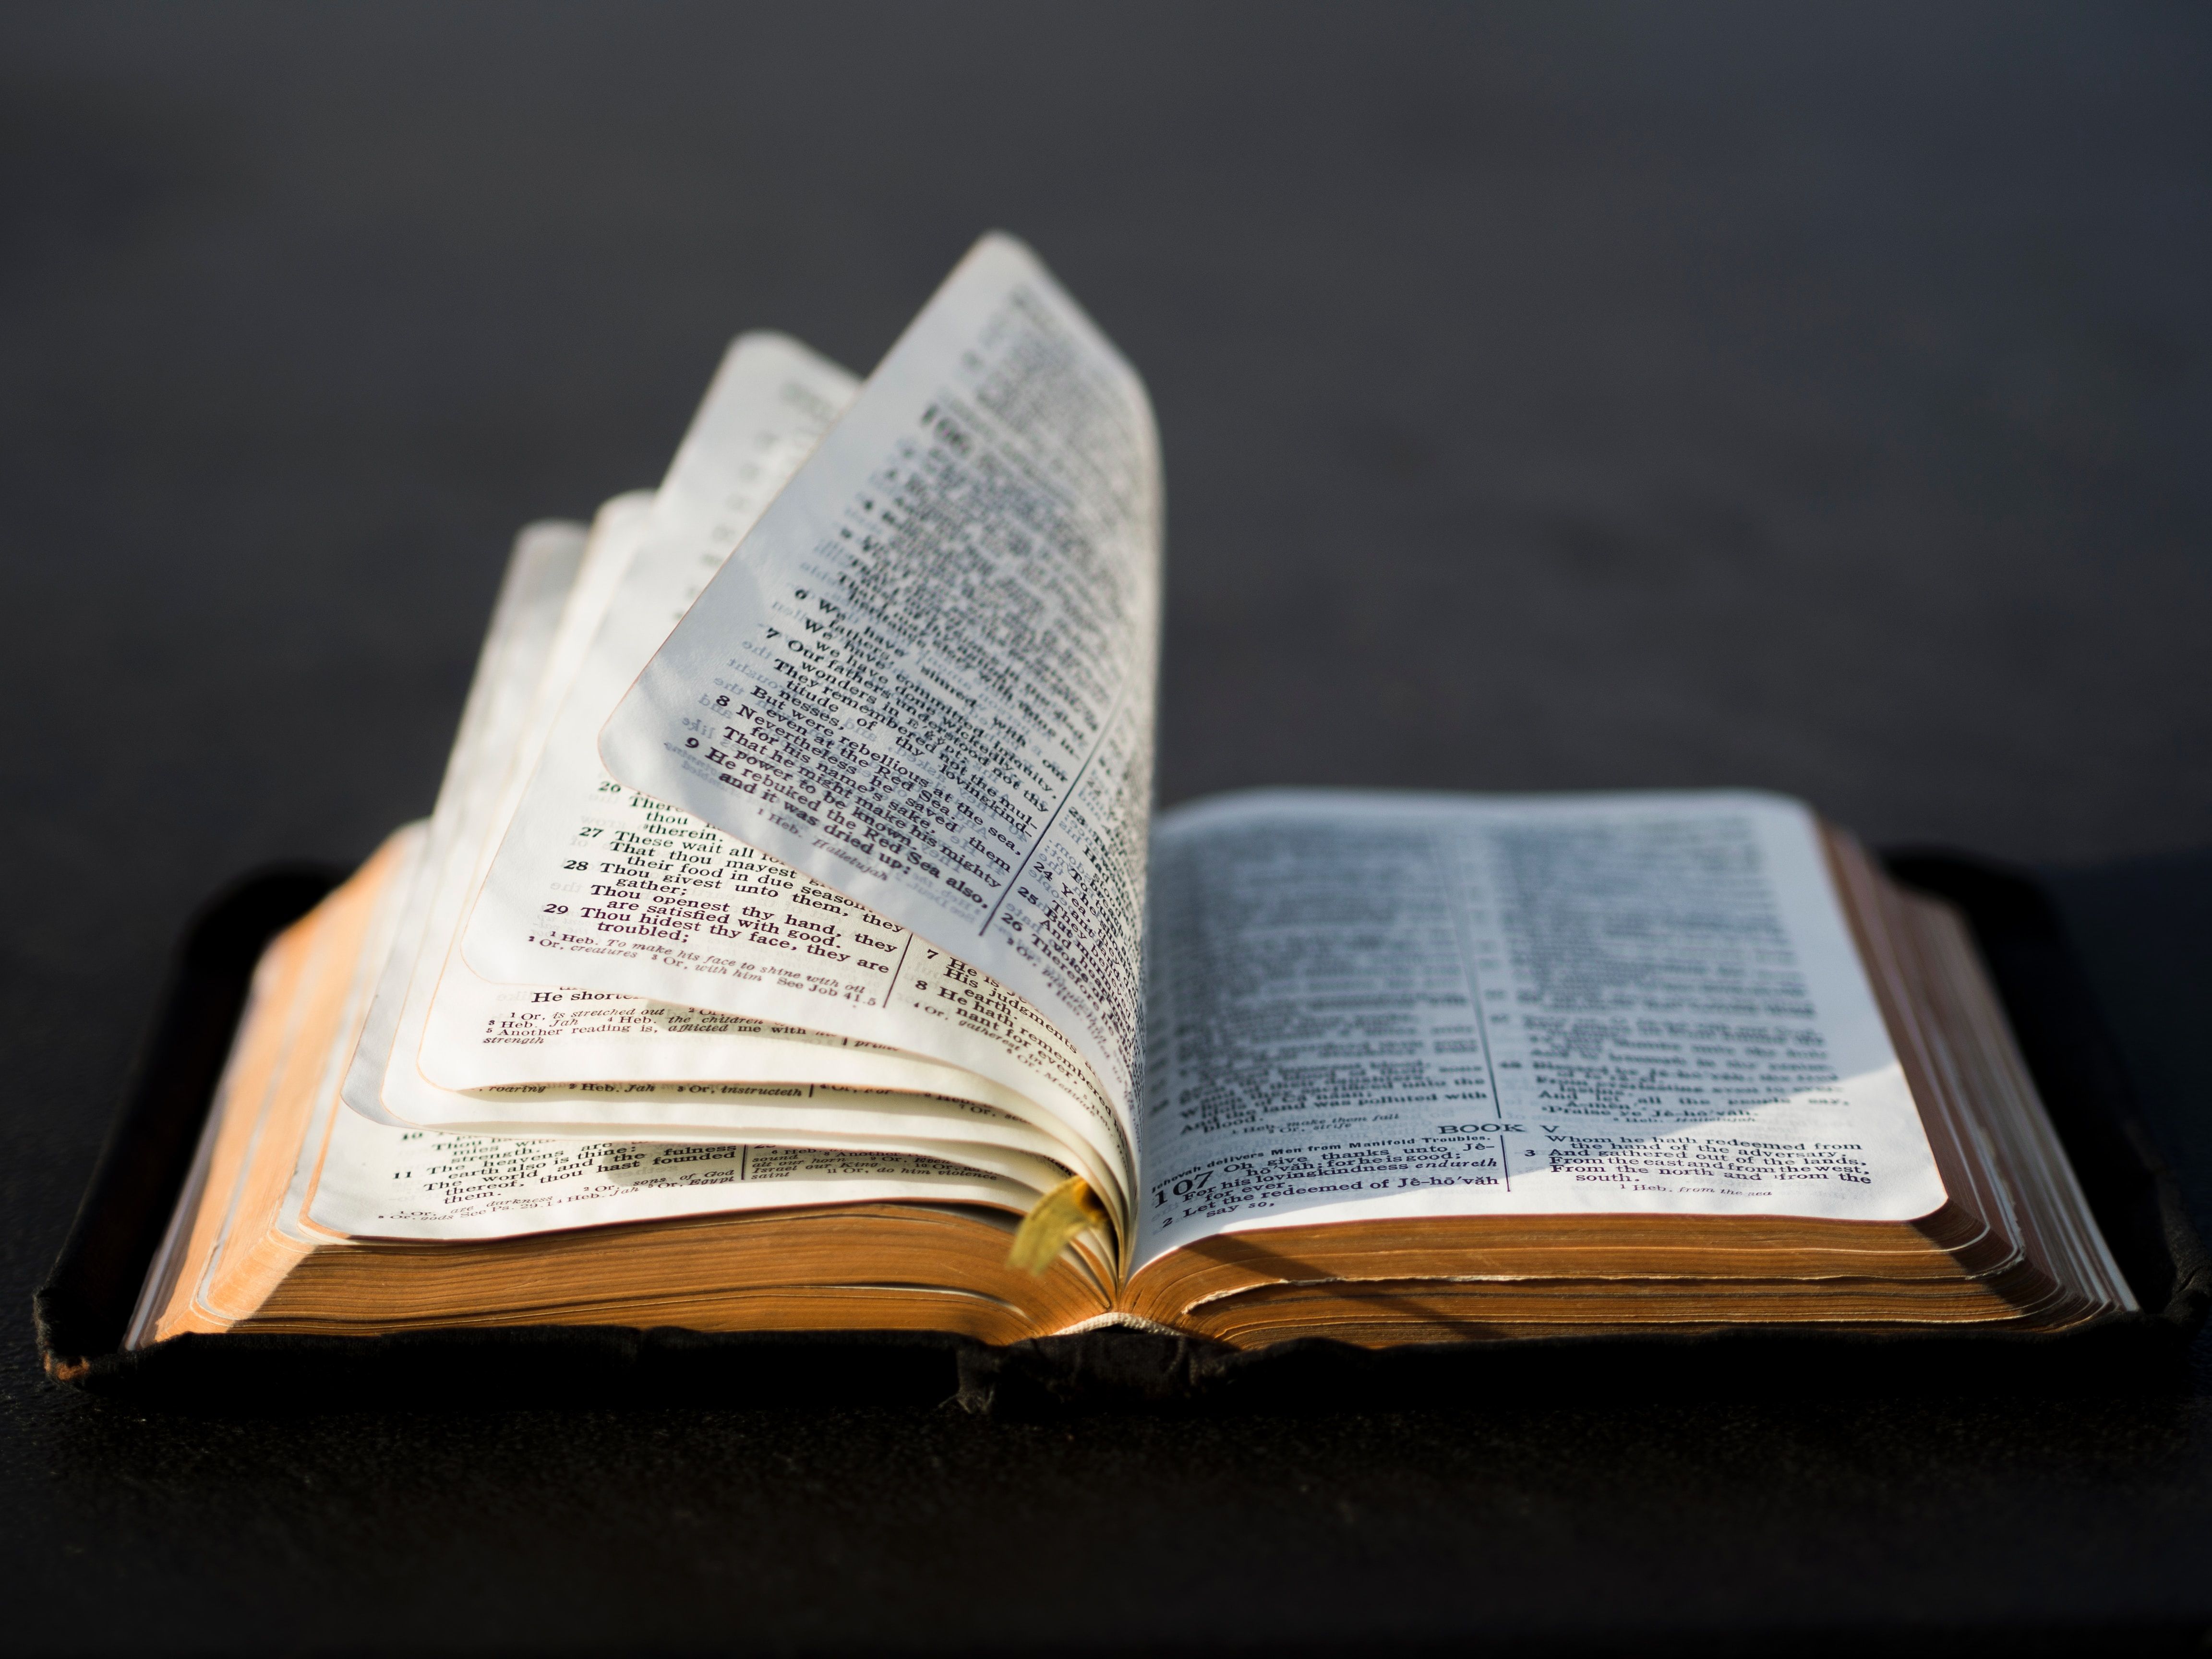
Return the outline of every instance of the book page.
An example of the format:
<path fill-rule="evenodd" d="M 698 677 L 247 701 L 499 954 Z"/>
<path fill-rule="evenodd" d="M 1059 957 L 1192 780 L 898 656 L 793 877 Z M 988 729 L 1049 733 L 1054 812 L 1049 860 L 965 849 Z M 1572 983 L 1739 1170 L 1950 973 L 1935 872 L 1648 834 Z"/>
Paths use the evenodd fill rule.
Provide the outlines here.
<path fill-rule="evenodd" d="M 869 913 L 837 917 L 836 973 L 820 957 L 791 963 L 837 986 L 849 969 L 879 983 L 868 917 L 908 930 L 937 955 L 918 975 L 908 963 L 922 1040 L 896 1042 L 942 1055 L 983 1026 L 1046 1047 L 1039 1024 L 1060 1033 L 1094 1072 L 1124 1133 L 1135 1062 L 1139 957 L 1158 617 L 1161 503 L 1157 440 L 1140 381 L 1025 248 L 992 236 L 965 259 L 652 659 L 599 735 L 611 776 L 808 874 Z M 729 1006 L 732 993 L 698 986 L 725 945 L 753 939 L 738 903 L 720 935 L 664 903 L 650 924 L 637 900 L 634 931 L 601 937 L 666 971 L 654 994 L 705 1006 Z M 797 927 L 805 915 L 777 889 L 751 919 Z M 691 848 L 668 825 L 658 854 L 673 866 Z M 971 1005 L 948 1018 L 947 995 Z"/>
<path fill-rule="evenodd" d="M 1213 1231 L 1395 1216 L 1643 1211 L 1905 1220 L 1931 1213 L 1946 1199 L 1926 1136 L 1841 914 L 1810 813 L 1780 797 L 1733 792 L 1516 798 L 1279 791 L 1218 798 L 1163 816 L 1155 836 L 1150 1068 L 1140 1154 L 1139 1264 Z"/>
<path fill-rule="evenodd" d="M 498 840 L 468 916 L 462 950 L 447 953 L 421 1020 L 417 1067 L 386 1073 L 383 1096 L 394 1117 L 417 1126 L 722 1138 L 766 1133 L 763 1113 L 776 1102 L 804 1104 L 775 1122 L 817 1125 L 829 1140 L 896 1110 L 911 1134 L 944 1133 L 1074 1158 L 1102 1192 L 1123 1192 L 1124 1142 L 1112 1109 L 1079 1054 L 1035 1011 L 969 967 L 774 858 L 609 780 L 596 750 L 599 727 L 664 638 L 851 393 L 851 378 L 781 336 L 748 335 L 727 356 L 661 489 L 614 582 L 580 586 L 562 631 L 590 636 L 572 677 L 536 705 L 557 707 L 541 739 L 526 732 L 491 738 L 479 766 L 504 769 L 511 751 L 538 751 L 534 767 L 455 844 Z M 468 871 L 454 861 L 441 873 L 441 915 L 467 904 Z M 837 1090 L 900 1091 L 900 1099 L 858 1102 Z M 682 945 L 641 956 L 639 938 Z"/>
<path fill-rule="evenodd" d="M 852 395 L 853 377 L 781 336 L 747 335 L 728 354 L 643 526 L 639 546 L 594 614 L 576 622 L 592 638 L 500 841 L 465 929 L 462 957 L 447 961 L 431 1006 L 420 1053 L 424 1077 L 452 1091 L 519 1083 L 739 1079 L 957 1091 L 972 1080 L 952 1067 L 846 1036 L 568 982 L 574 957 L 605 958 L 608 946 L 675 912 L 719 938 L 743 932 L 776 936 L 760 953 L 781 977 L 794 960 L 809 972 L 786 1002 L 799 1014 L 816 1013 L 823 986 L 835 981 L 837 997 L 874 1006 L 909 941 L 902 929 L 857 927 L 858 908 L 780 863 L 610 781 L 596 753 L 597 730 L 661 641 Z"/>
<path fill-rule="evenodd" d="M 581 1081 L 467 1092 L 441 1088 L 406 1061 L 407 1044 L 428 1018 L 434 986 L 452 984 L 452 932 L 494 820 L 520 787 L 511 775 L 551 724 L 557 700 L 546 684 L 566 659 L 573 665 L 614 592 L 630 546 L 647 531 L 647 499 L 632 495 L 609 504 L 594 528 L 586 559 L 581 526 L 537 526 L 520 538 L 478 666 L 422 855 L 343 1086 L 349 1106 L 393 1127 L 720 1141 L 953 1156 L 982 1168 L 1029 1168 L 1040 1158 L 1075 1164 L 1107 1190 L 1115 1190 L 1117 1164 L 990 1104 L 910 1093 L 887 1093 L 884 1064 L 858 1079 L 872 1087 L 866 1094 L 803 1080 L 810 1075 L 836 1082 L 840 1039 L 818 1039 L 829 1064 L 759 1069 L 771 1079 L 796 1071 L 797 1083 Z M 558 989 L 537 994 L 575 999 L 574 1009 L 623 1029 L 640 1016 L 634 999 L 604 999 Z M 748 1056 L 694 1041 L 689 1046 L 741 1066 Z M 919 1064 L 908 1069 L 933 1083 L 965 1075 Z M 687 1012 L 643 1006 L 644 1017 L 677 1024 Z M 714 1016 L 695 1016 L 689 1029 L 717 1036 Z M 970 1079 L 967 1093 L 988 1093 L 992 1085 Z M 1027 1097 L 1000 1091 L 1035 1117 Z M 779 1058 L 794 1045 L 762 1042 Z"/>
<path fill-rule="evenodd" d="M 307 1231 L 342 1237 L 413 1239 L 501 1238 L 575 1227 L 817 1205 L 890 1201 L 979 1204 L 1023 1212 L 1060 1176 L 1056 1167 L 1038 1162 L 1030 1181 L 969 1168 L 934 1156 L 812 1148 L 475 1136 L 393 1129 L 342 1111 L 333 1115 L 325 1153 L 303 1216 Z"/>

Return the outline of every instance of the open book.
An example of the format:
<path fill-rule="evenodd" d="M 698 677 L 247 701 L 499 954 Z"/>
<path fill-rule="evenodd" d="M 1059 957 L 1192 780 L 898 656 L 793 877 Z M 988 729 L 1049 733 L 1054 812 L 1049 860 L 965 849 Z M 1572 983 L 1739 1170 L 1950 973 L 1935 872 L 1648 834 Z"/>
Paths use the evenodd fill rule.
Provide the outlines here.
<path fill-rule="evenodd" d="M 1318 1334 L 1366 1344 L 1759 1322 L 1865 1328 L 1984 1323 L 2057 1330 L 2134 1307 L 2051 1131 L 1968 936 L 1952 911 L 1892 885 L 1854 843 L 1791 800 L 1739 791 L 1511 798 L 1269 790 L 1152 811 L 1164 500 L 1158 440 L 1139 378 L 1025 248 L 995 235 L 972 250 L 865 385 L 782 336 L 748 335 L 732 347 L 660 489 L 521 536 L 501 591 L 432 818 L 405 829 L 263 957 L 191 1176 L 143 1294 L 131 1343 L 228 1328 L 343 1333 L 501 1323 L 956 1331 L 995 1343 L 1122 1322 L 1250 1344 Z"/>

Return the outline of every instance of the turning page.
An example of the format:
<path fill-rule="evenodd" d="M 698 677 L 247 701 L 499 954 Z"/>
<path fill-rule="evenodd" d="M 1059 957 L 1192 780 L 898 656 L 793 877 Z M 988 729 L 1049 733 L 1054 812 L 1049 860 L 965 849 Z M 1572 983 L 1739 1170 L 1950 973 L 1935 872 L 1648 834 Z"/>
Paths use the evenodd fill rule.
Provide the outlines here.
<path fill-rule="evenodd" d="M 532 768 L 488 834 L 498 842 L 466 921 L 463 948 L 445 959 L 400 1117 L 418 1123 L 517 1132 L 556 1128 L 678 1136 L 755 1136 L 779 1100 L 804 1107 L 781 1120 L 794 1133 L 854 1133 L 857 1113 L 896 1111 L 919 1133 L 990 1141 L 1075 1159 L 1100 1190 L 1121 1198 L 1126 1137 L 1088 1065 L 1048 1019 L 976 969 L 771 855 L 609 777 L 597 753 L 598 730 L 657 647 L 853 392 L 851 378 L 781 336 L 747 335 L 726 358 L 619 577 L 580 624 L 592 639 L 541 742 Z M 900 1091 L 856 1101 L 851 1089 Z"/>
<path fill-rule="evenodd" d="M 1253 1227 L 1411 1216 L 1646 1210 L 1907 1221 L 1932 1212 L 1947 1196 L 1917 1112 L 1838 906 L 1814 818 L 1781 797 L 1732 792 L 1492 799 L 1282 790 L 1218 798 L 1163 816 L 1155 831 L 1147 1097 L 1140 1143 L 1138 1266 L 1199 1237 Z"/>
<path fill-rule="evenodd" d="M 597 728 L 647 659 L 850 398 L 856 383 L 841 370 L 779 335 L 747 335 L 730 350 L 616 580 L 574 624 L 590 644 L 568 683 L 548 690 L 556 714 L 502 823 L 487 826 L 498 848 L 471 902 L 463 953 L 446 959 L 422 1035 L 419 1064 L 428 1083 L 449 1091 L 541 1083 L 754 1080 L 957 1091 L 967 1079 L 941 1066 L 879 1048 L 865 1059 L 848 1038 L 574 985 L 553 978 L 562 956 L 608 955 L 598 920 L 626 932 L 652 924 L 635 913 L 666 905 L 738 921 L 717 866 L 735 858 L 757 898 L 781 877 L 785 889 L 801 886 L 758 854 L 735 846 L 687 848 L 684 879 L 672 883 L 627 866 L 634 854 L 682 836 L 696 844 L 727 839 L 609 781 L 595 751 Z M 811 951 L 832 934 L 830 923 L 803 892 L 793 900 L 816 926 L 800 937 Z M 486 962 L 499 979 L 479 975 L 474 961 Z"/>
<path fill-rule="evenodd" d="M 908 1044 L 985 1070 L 944 1045 L 979 1024 L 955 1005 L 988 975 L 1045 1016 L 1095 1073 L 1124 1134 L 1136 1060 L 1139 971 L 1159 603 L 1161 507 L 1157 436 L 1139 378 L 1027 250 L 994 235 L 970 252 L 653 657 L 599 736 L 611 775 L 813 878 L 915 939 L 890 977 L 942 1031 Z M 670 1000 L 725 1006 L 741 987 L 713 991 L 716 935 L 680 918 L 620 936 L 629 951 L 690 987 Z M 780 890 L 758 907 L 772 922 L 797 913 Z M 1019 1009 L 983 1010 L 998 1023 L 1020 1018 Z M 866 945 L 836 945 L 872 968 Z"/>
<path fill-rule="evenodd" d="M 849 902 L 744 844 L 611 781 L 596 753 L 598 728 L 672 628 L 836 417 L 858 384 L 841 370 L 782 336 L 752 334 L 732 348 L 643 525 L 638 547 L 593 615 L 576 619 L 592 641 L 573 680 L 558 690 L 558 712 L 505 825 L 465 926 L 462 956 L 446 962 L 422 1036 L 420 1066 L 427 1080 L 450 1091 L 599 1081 L 812 1083 L 1000 1097 L 1005 1092 L 937 1062 L 817 1029 L 672 1004 L 602 988 L 623 974 L 577 975 L 580 961 L 626 960 L 628 939 L 690 922 L 716 939 L 744 939 L 780 978 L 799 965 L 800 985 L 762 984 L 755 1007 L 819 1019 L 823 988 L 835 984 L 836 998 L 874 1006 L 906 941 L 899 930 L 870 927 Z"/>
<path fill-rule="evenodd" d="M 501 1133 L 560 1133 L 938 1155 L 988 1169 L 1070 1157 L 1066 1139 L 984 1104 L 895 1091 L 912 1075 L 954 1077 L 950 1069 L 879 1054 L 865 1074 L 836 1038 L 813 1039 L 817 1062 L 796 1083 L 635 1081 L 656 1077 L 651 1039 L 657 1028 L 686 1034 L 664 1040 L 704 1048 L 743 1077 L 755 1059 L 744 1038 L 717 1028 L 761 1026 L 626 998 L 555 988 L 515 993 L 597 1022 L 575 1024 L 568 1081 L 470 1092 L 442 1087 L 411 1063 L 411 1042 L 458 1002 L 474 1031 L 511 1031 L 522 1023 L 498 1003 L 514 989 L 477 981 L 457 961 L 450 943 L 472 872 L 479 872 L 503 787 L 510 799 L 521 787 L 512 775 L 534 748 L 556 702 L 546 686 L 566 634 L 572 658 L 617 585 L 607 573 L 623 562 L 623 541 L 647 529 L 643 497 L 622 499 L 602 514 L 584 580 L 575 581 L 582 527 L 538 527 L 523 537 L 472 689 L 431 828 L 429 852 L 408 896 L 346 1084 L 347 1100 L 367 1117 L 399 1127 Z M 799 347 L 751 337 L 731 355 L 755 369 L 801 356 Z M 657 1075 L 682 1079 L 686 1068 L 661 1065 Z M 587 729 L 583 734 L 586 762 L 599 776 Z M 867 1083 L 867 1093 L 835 1086 L 842 1079 Z M 750 1074 L 777 1078 L 775 1066 L 752 1065 Z M 795 1046 L 762 1040 L 773 1054 Z"/>

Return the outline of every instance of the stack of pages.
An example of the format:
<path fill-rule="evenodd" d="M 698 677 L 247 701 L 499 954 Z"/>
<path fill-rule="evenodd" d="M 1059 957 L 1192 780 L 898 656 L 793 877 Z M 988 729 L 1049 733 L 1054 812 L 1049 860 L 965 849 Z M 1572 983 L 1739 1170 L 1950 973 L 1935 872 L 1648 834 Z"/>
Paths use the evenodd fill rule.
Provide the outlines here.
<path fill-rule="evenodd" d="M 130 1343 L 227 1329 L 365 1334 L 433 1327 L 593 1323 L 720 1330 L 933 1330 L 1001 1342 L 1114 1322 L 1247 1344 L 1322 1334 L 1365 1345 L 1735 1323 L 2069 1328 L 2133 1309 L 1956 915 L 1891 884 L 1851 842 L 1789 799 L 1741 791 L 1523 797 L 1268 790 L 1152 812 L 1152 757 L 1162 597 L 1163 487 L 1157 434 L 1139 378 L 1024 247 L 994 235 L 972 251 L 865 384 L 782 336 L 747 335 L 729 351 L 660 489 L 523 532 L 501 589 L 435 807 L 266 951 L 189 1182 L 143 1292 Z"/>

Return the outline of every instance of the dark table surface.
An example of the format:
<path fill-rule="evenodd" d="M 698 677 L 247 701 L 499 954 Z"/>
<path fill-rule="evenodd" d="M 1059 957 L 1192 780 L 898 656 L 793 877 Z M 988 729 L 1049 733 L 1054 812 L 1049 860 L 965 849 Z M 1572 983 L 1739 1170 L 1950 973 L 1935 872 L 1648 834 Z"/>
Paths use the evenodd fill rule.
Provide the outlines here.
<path fill-rule="evenodd" d="M 0 15 L 0 599 L 4 882 L 0 1329 L 0 1646 L 74 1651 L 374 1648 L 1298 1647 L 1480 1638 L 1699 1647 L 1812 1631 L 1954 1647 L 2106 1632 L 2189 1646 L 2212 1618 L 2212 1366 L 2185 1399 L 1647 1397 L 1628 1375 L 1598 1399 L 1471 1398 L 1456 1408 L 990 1423 L 939 1411 L 371 1412 L 180 1418 L 82 1399 L 38 1376 L 27 1308 L 72 1212 L 179 927 L 210 889 L 271 859 L 354 860 L 429 801 L 510 532 L 656 478 L 726 336 L 776 325 L 865 369 L 980 229 L 1026 235 L 1148 375 L 1168 445 L 1172 563 L 1161 769 L 1164 798 L 1277 781 L 1489 789 L 1753 783 L 1802 794 L 1878 842 L 1947 842 L 2049 867 L 2167 1147 L 2212 1220 L 2212 1108 L 2199 1055 L 2212 971 L 2212 11 L 2197 7 L 1302 7 L 12 9 Z"/>

